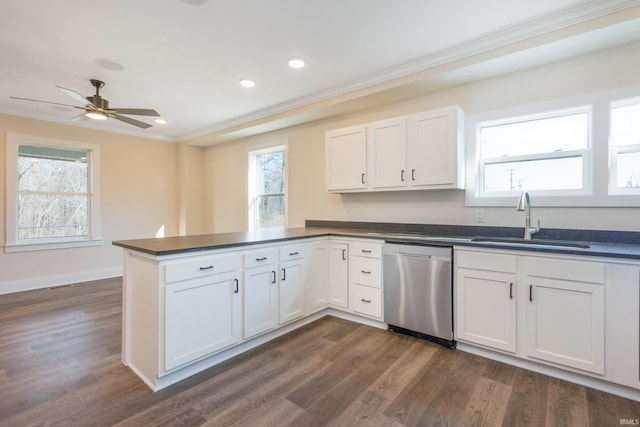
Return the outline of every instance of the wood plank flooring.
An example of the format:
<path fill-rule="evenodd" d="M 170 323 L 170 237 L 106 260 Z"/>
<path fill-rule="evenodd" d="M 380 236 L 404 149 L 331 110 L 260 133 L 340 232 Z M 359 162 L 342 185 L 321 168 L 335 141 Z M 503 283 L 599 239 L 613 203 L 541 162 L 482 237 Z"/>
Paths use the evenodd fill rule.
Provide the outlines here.
<path fill-rule="evenodd" d="M 120 361 L 121 309 L 121 280 L 115 279 L 0 296 L 0 426 L 296 426 L 589 426 L 620 426 L 623 420 L 637 420 L 640 416 L 640 403 L 628 400 L 426 342 L 331 317 L 324 318 L 250 352 L 154 394 Z"/>

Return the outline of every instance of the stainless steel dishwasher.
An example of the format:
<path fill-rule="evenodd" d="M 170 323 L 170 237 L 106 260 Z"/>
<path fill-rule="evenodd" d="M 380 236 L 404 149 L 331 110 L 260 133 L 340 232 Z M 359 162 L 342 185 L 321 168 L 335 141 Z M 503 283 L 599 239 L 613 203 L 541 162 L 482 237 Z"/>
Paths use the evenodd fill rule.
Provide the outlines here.
<path fill-rule="evenodd" d="M 456 347 L 453 337 L 452 276 L 452 248 L 448 247 L 396 244 L 389 243 L 383 246 L 384 321 L 389 325 L 389 330 L 412 335 L 431 340 L 449 347 Z"/>

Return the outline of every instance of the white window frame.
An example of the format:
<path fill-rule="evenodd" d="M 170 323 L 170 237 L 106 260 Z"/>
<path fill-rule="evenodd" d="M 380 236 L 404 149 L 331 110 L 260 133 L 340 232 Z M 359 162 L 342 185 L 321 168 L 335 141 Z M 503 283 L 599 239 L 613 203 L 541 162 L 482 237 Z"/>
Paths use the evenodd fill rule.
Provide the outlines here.
<path fill-rule="evenodd" d="M 621 188 L 617 187 L 617 170 L 618 156 L 622 154 L 635 153 L 640 153 L 640 144 L 631 145 L 613 146 L 610 140 L 609 151 L 609 194 L 614 195 L 640 195 L 640 188 Z M 636 97 L 618 100 L 613 100 L 610 104 L 609 111 L 610 115 L 614 107 L 622 107 L 630 105 L 640 104 L 640 97 Z"/>
<path fill-rule="evenodd" d="M 288 227 L 288 204 L 289 166 L 288 140 L 281 140 L 273 142 L 251 146 L 247 148 L 248 174 L 247 173 L 248 183 L 247 187 L 248 203 L 247 208 L 248 230 L 253 231 L 264 230 L 257 227 L 257 219 L 255 216 L 255 211 L 254 206 L 257 195 L 255 189 L 256 176 L 255 163 L 256 155 L 261 154 L 278 151 L 284 151 L 284 175 L 285 179 L 284 186 L 284 223 L 282 227 L 274 227 L 268 229 L 276 229 Z"/>
<path fill-rule="evenodd" d="M 100 225 L 100 153 L 98 145 L 81 142 L 55 139 L 12 133 L 7 133 L 6 160 L 6 230 L 4 249 L 6 253 L 42 250 L 62 249 L 102 245 Z M 57 237 L 42 239 L 33 239 L 23 240 L 18 238 L 18 148 L 21 144 L 64 149 L 87 150 L 90 154 L 88 161 L 88 181 L 89 199 L 88 203 L 89 217 L 88 235 L 75 237 Z"/>
<path fill-rule="evenodd" d="M 587 114 L 587 124 L 589 128 L 587 134 L 587 149 L 553 152 L 508 156 L 493 158 L 481 158 L 478 151 L 478 176 L 476 192 L 478 198 L 486 198 L 510 196 L 516 197 L 520 195 L 520 190 L 498 192 L 494 191 L 490 192 L 484 192 L 484 174 L 485 166 L 489 164 L 511 163 L 521 161 L 549 160 L 576 157 L 580 157 L 582 161 L 582 188 L 578 189 L 550 190 L 542 190 L 528 191 L 533 194 L 549 196 L 586 195 L 591 191 L 590 173 L 591 167 L 590 157 L 592 109 L 588 106 L 581 106 L 575 108 L 549 111 L 533 114 L 477 123 L 476 128 L 476 141 L 480 139 L 482 128 L 500 125 L 566 116 L 576 114 Z"/>
<path fill-rule="evenodd" d="M 610 189 L 611 169 L 611 150 L 609 143 L 610 109 L 611 104 L 623 99 L 640 97 L 640 85 L 617 88 L 610 90 L 532 104 L 478 114 L 467 114 L 466 121 L 465 178 L 465 205 L 469 207 L 516 207 L 519 195 L 505 194 L 501 196 L 479 197 L 478 188 L 480 175 L 479 158 L 477 151 L 477 127 L 480 123 L 503 120 L 510 117 L 531 116 L 541 112 L 567 110 L 581 106 L 589 105 L 592 109 L 590 138 L 589 163 L 583 170 L 589 174 L 585 183 L 590 190 L 580 194 L 570 194 L 563 192 L 529 191 L 534 206 L 545 207 L 640 207 L 640 194 L 612 194 Z M 630 147 L 617 147 L 623 150 Z"/>

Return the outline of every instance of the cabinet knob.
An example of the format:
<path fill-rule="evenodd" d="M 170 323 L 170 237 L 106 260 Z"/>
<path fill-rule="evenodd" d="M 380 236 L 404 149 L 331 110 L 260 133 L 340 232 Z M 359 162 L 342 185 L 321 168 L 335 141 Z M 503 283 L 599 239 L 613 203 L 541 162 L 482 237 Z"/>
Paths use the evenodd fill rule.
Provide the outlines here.
<path fill-rule="evenodd" d="M 366 299 L 362 298 L 361 301 L 365 303 L 370 303 L 373 302 L 369 299 Z"/>
<path fill-rule="evenodd" d="M 255 259 L 257 261 L 263 261 L 269 259 L 266 257 L 260 257 Z"/>
<path fill-rule="evenodd" d="M 212 269 L 215 267 L 212 265 L 208 265 L 210 266 L 203 267 L 199 267 L 200 271 L 203 271 Z"/>
<path fill-rule="evenodd" d="M 364 274 L 371 274 L 371 271 L 369 271 L 361 270 L 361 273 Z"/>

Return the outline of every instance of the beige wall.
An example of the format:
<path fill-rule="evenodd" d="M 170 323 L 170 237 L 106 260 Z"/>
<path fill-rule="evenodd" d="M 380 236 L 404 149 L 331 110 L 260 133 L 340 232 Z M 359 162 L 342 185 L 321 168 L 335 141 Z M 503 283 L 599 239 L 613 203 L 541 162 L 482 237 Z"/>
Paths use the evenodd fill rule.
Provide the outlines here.
<path fill-rule="evenodd" d="M 324 153 L 324 133 L 329 130 L 458 103 L 468 115 L 499 110 L 566 97 L 640 84 L 640 44 L 636 43 L 457 87 L 357 114 L 265 134 L 221 146 L 210 147 L 205 154 L 206 186 L 205 191 L 206 229 L 210 232 L 246 230 L 246 152 L 251 146 L 287 138 L 289 142 L 289 226 L 302 226 L 307 219 L 475 225 L 475 208 L 465 207 L 464 192 L 460 190 L 396 192 L 336 195 L 325 192 Z M 537 208 L 533 205 L 533 219 L 540 219 L 543 227 L 625 230 L 640 231 L 640 210 L 636 208 Z M 522 227 L 523 217 L 513 208 L 485 208 L 485 225 Z"/>
<path fill-rule="evenodd" d="M 178 181 L 177 144 L 162 142 L 52 123 L 0 115 L 0 198 L 0 209 L 3 225 L 0 229 L 0 241 L 4 242 L 5 218 L 5 198 L 6 132 L 69 140 L 100 144 L 101 188 L 101 224 L 103 245 L 96 247 L 12 253 L 0 252 L 0 293 L 33 287 L 40 287 L 44 283 L 51 285 L 116 275 L 122 269 L 122 250 L 111 245 L 112 240 L 153 237 L 163 225 L 167 235 L 178 234 Z"/>

